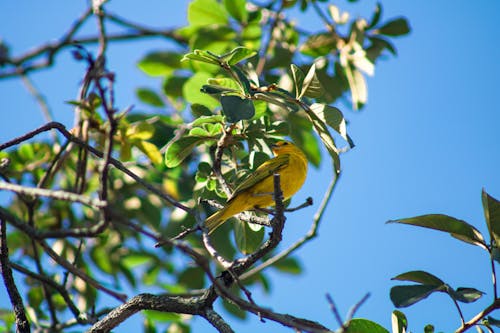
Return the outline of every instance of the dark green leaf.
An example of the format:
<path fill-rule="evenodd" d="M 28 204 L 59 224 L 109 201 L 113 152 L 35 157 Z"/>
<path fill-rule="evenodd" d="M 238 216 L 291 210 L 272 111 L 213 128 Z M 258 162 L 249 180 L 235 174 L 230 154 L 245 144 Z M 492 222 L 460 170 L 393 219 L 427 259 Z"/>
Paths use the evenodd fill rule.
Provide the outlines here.
<path fill-rule="evenodd" d="M 500 327 L 500 320 L 494 318 L 490 316 L 488 316 L 487 319 L 489 325 L 492 325 L 496 327 Z"/>
<path fill-rule="evenodd" d="M 156 107 L 161 107 L 165 106 L 164 102 L 158 94 L 152 90 L 148 88 L 137 88 L 136 91 L 137 97 L 138 95 L 139 100 L 146 104 Z"/>
<path fill-rule="evenodd" d="M 241 23 L 247 23 L 248 17 L 248 13 L 246 9 L 246 0 L 224 0 L 224 6 L 231 16 Z"/>
<path fill-rule="evenodd" d="M 474 302 L 480 298 L 484 295 L 484 293 L 474 288 L 465 288 L 461 287 L 459 288 L 458 288 L 454 291 L 452 290 L 448 292 L 451 297 L 456 300 L 465 303 L 470 303 Z"/>
<path fill-rule="evenodd" d="M 211 110 L 204 105 L 195 103 L 191 104 L 191 112 L 194 117 L 208 116 L 212 116 L 213 115 Z"/>
<path fill-rule="evenodd" d="M 385 24 L 377 30 L 381 34 L 382 34 L 390 36 L 398 36 L 406 34 L 410 32 L 410 28 L 408 22 L 405 18 L 397 18 Z"/>
<path fill-rule="evenodd" d="M 384 328 L 380 325 L 372 321 L 366 319 L 356 318 L 349 321 L 347 329 L 343 332 L 348 333 L 389 333 L 389 331 Z"/>
<path fill-rule="evenodd" d="M 500 246 L 500 201 L 499 201 L 491 196 L 483 189 L 482 192 L 482 201 L 485 218 L 488 228 L 490 235 L 490 239 L 494 240 L 496 247 Z"/>
<path fill-rule="evenodd" d="M 231 64 L 231 70 L 237 74 L 237 77 L 241 87 L 246 95 L 248 95 L 249 94 L 251 90 L 251 86 L 250 82 L 246 76 L 237 66 L 232 66 Z"/>
<path fill-rule="evenodd" d="M 227 25 L 228 21 L 228 15 L 224 7 L 220 3 L 215 0 L 194 0 L 189 4 L 188 9 L 188 21 L 191 26 L 205 26 L 213 24 L 223 25 Z"/>
<path fill-rule="evenodd" d="M 423 271 L 411 271 L 399 275 L 391 279 L 393 280 L 418 282 L 417 283 L 428 285 L 439 287 L 444 285 L 445 284 L 442 280 L 435 276 L 427 272 Z"/>
<path fill-rule="evenodd" d="M 433 325 L 429 324 L 425 326 L 424 329 L 424 333 L 434 333 L 435 331 L 435 329 Z"/>
<path fill-rule="evenodd" d="M 406 333 L 408 322 L 406 317 L 404 313 L 398 310 L 396 310 L 392 312 L 392 332 L 395 333 Z"/>
<path fill-rule="evenodd" d="M 265 230 L 262 226 L 241 221 L 238 220 L 234 222 L 234 231 L 236 243 L 238 247 L 243 254 L 249 254 L 254 252 L 258 249 L 261 244 L 264 237 Z"/>
<path fill-rule="evenodd" d="M 397 308 L 407 307 L 427 297 L 432 293 L 439 290 L 439 288 L 435 286 L 429 285 L 406 285 L 404 286 L 396 286 L 391 288 L 390 295 L 391 300 Z"/>
<path fill-rule="evenodd" d="M 204 281 L 205 273 L 203 269 L 199 267 L 189 267 L 180 274 L 178 279 L 179 283 L 185 286 L 190 289 L 199 289 L 203 288 L 204 284 Z"/>
<path fill-rule="evenodd" d="M 221 96 L 220 100 L 224 114 L 226 117 L 228 122 L 234 123 L 240 120 L 246 120 L 250 119 L 254 116 L 255 112 L 255 108 L 252 101 L 249 99 L 241 97 L 237 95 L 228 95 L 226 96 Z"/>
<path fill-rule="evenodd" d="M 378 24 L 382 15 L 382 7 L 380 3 L 377 3 L 372 17 L 369 25 L 367 28 L 367 30 L 372 28 Z"/>
<path fill-rule="evenodd" d="M 476 228 L 464 221 L 442 214 L 430 214 L 415 217 L 388 221 L 388 223 L 397 223 L 413 225 L 441 231 L 448 232 L 452 236 L 467 243 L 479 246 L 487 250 L 487 247 L 484 238 L 480 232 Z"/>

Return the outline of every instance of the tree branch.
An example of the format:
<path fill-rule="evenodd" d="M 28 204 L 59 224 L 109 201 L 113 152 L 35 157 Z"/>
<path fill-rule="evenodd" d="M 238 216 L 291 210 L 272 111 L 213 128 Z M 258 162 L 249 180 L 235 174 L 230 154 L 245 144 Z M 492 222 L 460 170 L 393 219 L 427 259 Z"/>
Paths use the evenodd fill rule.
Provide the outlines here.
<path fill-rule="evenodd" d="M 12 273 L 9 257 L 7 241 L 6 222 L 2 217 L 0 220 L 0 264 L 2 276 L 14 311 L 16 324 L 17 328 L 17 332 L 30 332 L 30 326 L 26 316 L 25 310 L 22 299 L 16 286 Z"/>

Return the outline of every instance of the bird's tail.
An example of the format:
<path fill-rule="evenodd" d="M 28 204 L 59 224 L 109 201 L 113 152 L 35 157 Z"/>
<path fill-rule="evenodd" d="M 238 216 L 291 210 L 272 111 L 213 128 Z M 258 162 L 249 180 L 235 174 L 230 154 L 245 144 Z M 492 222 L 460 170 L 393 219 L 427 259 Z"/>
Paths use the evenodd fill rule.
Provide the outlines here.
<path fill-rule="evenodd" d="M 208 230 L 208 234 L 210 234 L 227 220 L 227 217 L 224 216 L 225 210 L 226 209 L 222 209 L 209 216 L 205 221 L 205 226 Z"/>

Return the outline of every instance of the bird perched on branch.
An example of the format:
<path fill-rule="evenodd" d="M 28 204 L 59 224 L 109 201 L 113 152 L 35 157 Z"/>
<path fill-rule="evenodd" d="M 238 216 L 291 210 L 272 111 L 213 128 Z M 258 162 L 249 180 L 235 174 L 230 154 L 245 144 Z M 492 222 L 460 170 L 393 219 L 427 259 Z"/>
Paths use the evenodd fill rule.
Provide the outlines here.
<path fill-rule="evenodd" d="M 273 152 L 276 156 L 262 164 L 241 183 L 236 188 L 224 207 L 210 216 L 204 221 L 209 234 L 224 223 L 229 218 L 244 211 L 253 209 L 256 207 L 266 207 L 274 205 L 274 182 L 273 175 L 277 173 L 280 177 L 281 188 L 285 201 L 292 196 L 301 188 L 306 178 L 308 162 L 306 157 L 300 149 L 291 143 L 286 141 L 280 141 L 272 146 Z"/>

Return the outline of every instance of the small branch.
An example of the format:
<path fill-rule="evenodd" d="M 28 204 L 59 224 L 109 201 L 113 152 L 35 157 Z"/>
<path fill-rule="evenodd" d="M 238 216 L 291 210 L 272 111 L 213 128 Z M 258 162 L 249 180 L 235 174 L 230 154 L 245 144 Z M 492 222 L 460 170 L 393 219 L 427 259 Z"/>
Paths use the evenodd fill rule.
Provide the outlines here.
<path fill-rule="evenodd" d="M 94 155 L 100 158 L 103 158 L 104 154 L 73 135 L 69 132 L 63 124 L 56 122 L 51 122 L 12 140 L 0 145 L 0 151 L 28 140 L 43 132 L 48 131 L 54 128 L 58 130 L 65 138 L 84 148 Z M 110 158 L 110 164 L 127 175 L 153 193 L 172 205 L 185 211 L 190 214 L 193 214 L 190 208 L 183 205 L 172 198 L 167 194 L 156 188 L 128 169 L 118 160 Z"/>
<path fill-rule="evenodd" d="M 9 259 L 8 247 L 7 242 L 6 221 L 2 218 L 0 221 L 0 262 L 1 272 L 7 292 L 14 310 L 17 332 L 30 332 L 30 326 L 26 316 L 25 310 L 22 299 L 17 288 L 12 274 L 11 265 Z"/>
<path fill-rule="evenodd" d="M 324 213 L 333 193 L 337 183 L 340 175 L 331 181 L 329 186 L 325 193 L 321 203 L 316 213 L 315 213 L 311 227 L 307 234 L 300 239 L 295 243 L 288 248 L 277 255 L 270 258 L 259 265 L 244 273 L 240 278 L 243 280 L 250 277 L 268 267 L 274 264 L 280 260 L 288 256 L 295 251 L 301 247 L 310 240 L 316 237 L 318 229 Z"/>
<path fill-rule="evenodd" d="M 334 315 L 338 325 L 340 326 L 338 327 L 343 327 L 344 323 L 340 314 L 337 307 L 336 306 L 333 299 L 330 294 L 327 293 L 326 296 L 328 302 L 331 310 Z"/>
<path fill-rule="evenodd" d="M 22 266 L 15 263 L 10 263 L 11 267 L 16 270 L 34 279 L 39 281 L 44 284 L 49 286 L 57 291 L 63 298 L 68 306 L 68 307 L 73 314 L 78 323 L 83 324 L 88 323 L 80 317 L 80 312 L 76 305 L 73 302 L 67 290 L 64 286 L 58 284 L 51 278 L 45 275 L 38 274 L 29 270 Z"/>
<path fill-rule="evenodd" d="M 473 326 L 479 323 L 479 321 L 486 317 L 489 314 L 495 310 L 500 309 L 500 299 L 495 299 L 495 301 L 490 305 L 475 316 L 467 322 L 461 325 L 461 327 L 454 332 L 459 333 L 464 332 Z"/>
<path fill-rule="evenodd" d="M 224 319 L 216 312 L 212 309 L 211 308 L 207 308 L 205 312 L 200 315 L 203 317 L 213 326 L 221 333 L 231 333 L 235 332 L 232 329 Z"/>
<path fill-rule="evenodd" d="M 367 300 L 370 296 L 370 293 L 368 293 L 364 295 L 363 298 L 354 305 L 349 312 L 347 316 L 347 320 L 345 321 L 349 322 L 352 320 L 356 313 L 359 309 Z"/>
<path fill-rule="evenodd" d="M 72 202 L 78 202 L 90 207 L 101 208 L 106 206 L 108 204 L 106 202 L 99 199 L 93 199 L 83 195 L 79 195 L 74 193 L 60 190 L 52 190 L 37 188 L 33 188 L 5 182 L 0 180 L 0 190 L 6 190 L 14 192 L 21 195 L 36 196 L 40 196 L 60 200 Z"/>
<path fill-rule="evenodd" d="M 104 292 L 109 295 L 121 301 L 125 301 L 127 296 L 124 294 L 116 292 L 110 289 L 105 287 L 101 284 L 73 265 L 64 258 L 58 255 L 46 242 L 42 240 L 38 240 L 38 242 L 49 256 L 58 264 L 66 269 L 86 282 L 93 287 Z"/>

